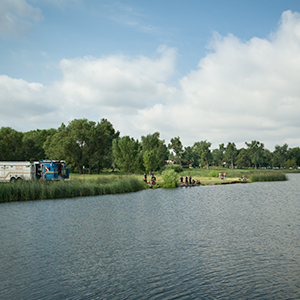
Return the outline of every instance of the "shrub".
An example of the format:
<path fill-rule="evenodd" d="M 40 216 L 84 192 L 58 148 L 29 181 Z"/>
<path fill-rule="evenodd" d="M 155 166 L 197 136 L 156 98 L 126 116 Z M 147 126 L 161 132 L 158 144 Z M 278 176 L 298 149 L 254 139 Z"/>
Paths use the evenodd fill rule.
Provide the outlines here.
<path fill-rule="evenodd" d="M 163 187 L 168 188 L 174 188 L 179 186 L 179 174 L 174 171 L 176 170 L 170 169 L 162 172 L 163 183 Z"/>
<path fill-rule="evenodd" d="M 183 170 L 182 166 L 178 165 L 179 164 L 175 164 L 173 165 L 165 165 L 160 171 L 160 173 L 162 173 L 166 170 L 173 170 L 178 173 L 181 173 Z"/>
<path fill-rule="evenodd" d="M 210 171 L 210 174 L 209 172 L 208 177 L 218 177 L 219 175 L 219 173 L 215 171 Z"/>

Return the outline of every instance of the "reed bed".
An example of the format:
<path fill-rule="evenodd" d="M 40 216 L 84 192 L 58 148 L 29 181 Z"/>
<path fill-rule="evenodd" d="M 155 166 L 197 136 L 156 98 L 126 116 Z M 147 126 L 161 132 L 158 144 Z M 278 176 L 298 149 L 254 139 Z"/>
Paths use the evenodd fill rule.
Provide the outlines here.
<path fill-rule="evenodd" d="M 104 178 L 99 178 L 95 180 L 79 180 L 46 182 L 44 181 L 25 181 L 13 183 L 0 183 L 0 202 L 35 200 L 78 197 L 81 196 L 87 196 L 133 192 L 145 188 L 145 184 L 134 178 L 122 177 L 109 181 Z"/>
<path fill-rule="evenodd" d="M 286 174 L 279 172 L 257 172 L 253 173 L 250 173 L 249 176 L 250 181 L 254 182 L 263 181 L 283 181 L 287 180 Z"/>

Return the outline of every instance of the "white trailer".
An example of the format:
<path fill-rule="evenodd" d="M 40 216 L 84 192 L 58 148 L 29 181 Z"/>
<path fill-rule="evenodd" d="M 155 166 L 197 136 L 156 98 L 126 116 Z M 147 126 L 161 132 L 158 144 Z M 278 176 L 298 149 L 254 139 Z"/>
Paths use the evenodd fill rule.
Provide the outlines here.
<path fill-rule="evenodd" d="M 34 163 L 29 162 L 25 161 L 21 162 L 11 161 L 0 161 L 0 181 L 5 182 L 19 180 L 23 179 L 24 180 L 30 180 L 34 179 L 35 172 L 34 171 Z"/>

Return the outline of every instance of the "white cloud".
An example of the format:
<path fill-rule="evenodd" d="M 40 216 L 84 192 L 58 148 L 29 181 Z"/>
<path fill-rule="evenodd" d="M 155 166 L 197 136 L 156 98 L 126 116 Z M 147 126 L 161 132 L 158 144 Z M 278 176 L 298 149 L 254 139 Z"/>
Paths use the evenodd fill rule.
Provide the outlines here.
<path fill-rule="evenodd" d="M 33 22 L 41 21 L 42 17 L 41 9 L 35 8 L 26 2 L 26 0 L 1 0 L 0 19 L 0 36 L 7 36 L 11 35 L 16 36 L 21 36 L 25 34 L 31 27 Z"/>
<path fill-rule="evenodd" d="M 175 50 L 164 47 L 160 47 L 158 51 L 160 55 L 157 59 L 152 59 L 142 56 L 132 59 L 121 55 L 105 57 L 100 59 L 88 57 L 71 60 L 62 60 L 60 65 L 64 75 L 64 78 L 62 82 L 57 83 L 57 87 L 61 90 L 67 101 L 78 103 L 84 101 L 84 105 L 89 107 L 93 105 L 95 109 L 112 108 L 117 111 L 126 108 L 135 109 L 149 106 L 151 102 L 164 101 L 174 89 L 169 89 L 164 82 L 174 73 L 174 62 L 176 54 Z"/>
<path fill-rule="evenodd" d="M 170 137 L 180 135 L 185 144 L 191 144 L 195 141 L 206 139 L 213 142 L 215 147 L 220 143 L 233 141 L 243 146 L 244 141 L 257 139 L 271 145 L 284 142 L 293 138 L 300 144 L 300 137 L 295 136 L 295 129 L 300 127 L 300 119 L 298 115 L 300 111 L 300 14 L 288 11 L 283 13 L 281 22 L 277 32 L 269 39 L 254 38 L 249 41 L 244 42 L 232 35 L 221 37 L 216 35 L 211 45 L 213 51 L 199 62 L 198 68 L 180 80 L 181 92 L 180 102 L 174 101 L 161 110 L 168 112 L 165 118 L 174 125 L 173 129 L 167 131 L 162 135 Z M 154 113 L 155 107 L 141 111 L 140 116 L 149 124 L 155 124 L 161 122 L 162 114 Z"/>
<path fill-rule="evenodd" d="M 1 126 L 11 126 L 17 129 L 47 128 L 47 125 L 58 127 L 60 123 L 76 118 L 86 118 L 97 121 L 104 117 L 109 119 L 122 135 L 130 135 L 136 138 L 158 130 L 166 141 L 175 136 L 180 136 L 185 145 L 192 145 L 195 141 L 206 140 L 212 142 L 214 149 L 220 143 L 235 142 L 240 147 L 245 147 L 244 141 L 258 140 L 264 143 L 271 151 L 275 144 L 283 144 L 287 142 L 291 147 L 300 146 L 300 119 L 298 115 L 300 111 L 300 14 L 287 11 L 283 14 L 277 31 L 266 39 L 254 38 L 245 42 L 232 35 L 222 37 L 216 34 L 210 44 L 211 52 L 202 59 L 195 70 L 179 80 L 179 89 L 169 84 L 169 79 L 175 72 L 176 53 L 175 49 L 164 47 L 159 48 L 154 58 L 142 56 L 133 58 L 122 55 L 114 55 L 100 58 L 88 57 L 73 59 L 63 59 L 60 64 L 64 79 L 49 86 L 9 78 L 5 76 L 0 76 L 0 94 L 1 108 L 8 100 L 11 106 L 0 112 Z M 11 119 L 7 116 L 13 108 L 18 118 Z"/>

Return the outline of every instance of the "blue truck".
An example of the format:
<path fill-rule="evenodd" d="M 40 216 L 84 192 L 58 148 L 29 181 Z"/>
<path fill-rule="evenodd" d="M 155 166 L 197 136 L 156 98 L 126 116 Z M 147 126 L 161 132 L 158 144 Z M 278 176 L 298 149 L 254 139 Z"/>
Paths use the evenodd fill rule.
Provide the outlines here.
<path fill-rule="evenodd" d="M 66 168 L 66 164 L 65 161 L 59 160 L 40 160 L 37 165 L 36 163 L 35 171 L 35 175 L 37 179 L 50 180 L 57 180 L 68 179 L 69 177 L 69 170 L 70 169 Z"/>

